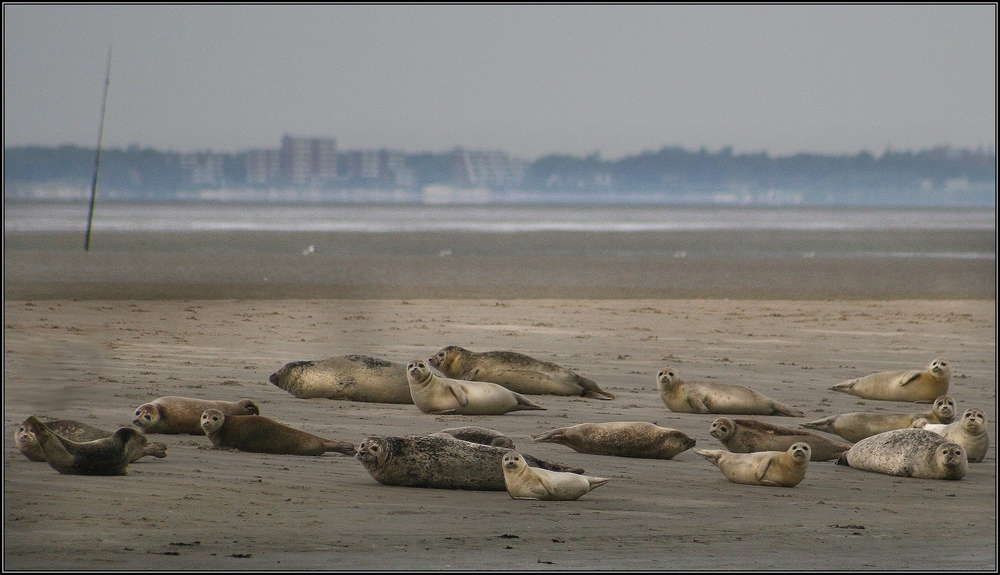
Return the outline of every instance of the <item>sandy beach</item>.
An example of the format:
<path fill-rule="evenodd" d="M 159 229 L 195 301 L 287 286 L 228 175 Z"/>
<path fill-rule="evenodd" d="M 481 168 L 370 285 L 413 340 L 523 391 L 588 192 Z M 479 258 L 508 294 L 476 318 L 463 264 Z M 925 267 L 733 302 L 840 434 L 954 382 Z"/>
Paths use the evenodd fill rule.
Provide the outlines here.
<path fill-rule="evenodd" d="M 8 570 L 79 569 L 457 569 L 470 570 L 657 569 L 889 569 L 922 570 L 996 569 L 996 348 L 995 261 L 948 261 L 938 282 L 919 282 L 926 259 L 893 262 L 904 281 L 886 280 L 884 262 L 809 259 L 694 262 L 687 260 L 615 262 L 613 254 L 502 260 L 483 270 L 489 255 L 440 257 L 438 242 L 415 254 L 327 255 L 309 260 L 240 253 L 170 253 L 165 249 L 103 248 L 87 255 L 10 236 L 5 249 L 4 354 L 4 568 Z M 688 450 L 669 461 L 582 454 L 562 445 L 530 442 L 533 434 L 584 422 L 647 421 L 686 432 L 703 448 L 723 448 L 708 432 L 714 416 L 670 412 L 655 391 L 655 373 L 672 366 L 685 378 L 744 384 L 806 413 L 805 418 L 757 417 L 788 428 L 833 414 L 860 411 L 906 413 L 926 410 L 922 405 L 867 400 L 827 390 L 836 383 L 877 371 L 924 368 L 936 356 L 952 361 L 951 389 L 959 410 L 981 407 L 989 417 L 990 452 L 959 481 L 897 478 L 814 461 L 801 484 L 791 489 L 732 484 L 710 463 Z M 206 436 L 151 435 L 170 447 L 166 459 L 139 459 L 124 477 L 72 477 L 25 458 L 14 446 L 13 431 L 27 415 L 76 419 L 107 430 L 129 425 L 135 406 L 168 395 L 231 400 L 252 398 L 267 417 L 328 438 L 359 443 L 369 435 L 423 434 L 474 424 L 498 430 L 534 457 L 580 467 L 611 482 L 573 502 L 514 501 L 506 493 L 391 487 L 377 483 L 353 456 L 262 455 L 212 449 Z M 476 350 L 514 350 L 570 367 L 618 396 L 612 401 L 540 395 L 531 398 L 548 409 L 495 416 L 434 416 L 412 406 L 296 398 L 267 381 L 286 362 L 364 353 L 402 363 L 430 356 L 447 344 Z M 279 289 L 246 279 L 280 274 Z"/>

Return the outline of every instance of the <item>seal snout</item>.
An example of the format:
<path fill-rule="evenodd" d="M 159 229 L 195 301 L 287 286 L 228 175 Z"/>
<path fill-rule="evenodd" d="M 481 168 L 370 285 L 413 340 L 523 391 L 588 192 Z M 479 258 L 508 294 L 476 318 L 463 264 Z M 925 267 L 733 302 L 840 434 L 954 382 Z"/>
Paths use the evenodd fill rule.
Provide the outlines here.
<path fill-rule="evenodd" d="M 279 383 L 279 377 L 277 372 L 271 374 L 269 378 L 270 383 L 277 386 Z"/>

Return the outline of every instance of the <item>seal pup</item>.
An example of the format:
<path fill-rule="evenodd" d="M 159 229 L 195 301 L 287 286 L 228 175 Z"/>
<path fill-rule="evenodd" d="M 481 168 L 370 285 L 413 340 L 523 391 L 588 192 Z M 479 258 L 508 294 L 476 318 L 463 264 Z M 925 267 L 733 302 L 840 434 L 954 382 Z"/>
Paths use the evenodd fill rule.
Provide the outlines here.
<path fill-rule="evenodd" d="M 256 404 L 248 399 L 242 399 L 236 402 L 218 401 L 172 396 L 167 396 L 139 406 L 134 413 L 133 425 L 148 433 L 204 435 L 201 425 L 201 416 L 207 409 L 216 409 L 227 415 L 259 415 L 260 411 Z"/>
<path fill-rule="evenodd" d="M 680 431 L 663 427 L 647 422 L 608 422 L 606 423 L 585 423 L 557 429 L 531 437 L 533 441 L 555 443 L 565 445 L 581 453 L 627 457 L 658 459 L 671 459 L 678 454 L 695 446 L 696 441 Z"/>
<path fill-rule="evenodd" d="M 810 445 L 802 441 L 792 444 L 786 451 L 768 451 L 749 453 L 734 453 L 723 450 L 712 450 L 696 448 L 693 451 L 718 467 L 730 482 L 743 484 L 772 486 L 793 487 L 800 483 L 804 477 L 811 455 Z"/>
<path fill-rule="evenodd" d="M 935 433 L 922 429 L 905 428 L 881 433 L 862 440 L 855 444 L 837 460 L 837 464 L 864 470 L 902 477 L 911 477 L 933 479 L 961 479 L 967 472 L 968 462 L 965 450 L 961 445 L 950 441 Z"/>
<path fill-rule="evenodd" d="M 850 448 L 849 444 L 834 441 L 812 433 L 783 427 L 760 421 L 744 419 L 733 419 L 722 417 L 714 420 L 710 427 L 710 434 L 717 439 L 730 451 L 736 453 L 748 453 L 766 451 L 786 451 L 793 443 L 802 442 L 809 444 L 811 451 L 810 461 L 826 461 L 838 458 L 842 453 Z"/>
<path fill-rule="evenodd" d="M 922 418 L 916 419 L 912 425 L 913 428 L 924 429 L 938 434 L 950 441 L 958 444 L 965 448 L 968 462 L 973 463 L 982 462 L 987 452 L 989 443 L 987 432 L 987 421 L 985 413 L 981 410 L 976 408 L 970 408 L 965 411 L 961 419 L 949 424 L 934 424 Z"/>
<path fill-rule="evenodd" d="M 608 479 L 563 472 L 555 472 L 543 469 L 529 467 L 520 453 L 513 451 L 503 455 L 502 466 L 506 490 L 513 499 L 531 499 L 557 501 L 576 500 L 590 491 L 607 483 Z"/>
<path fill-rule="evenodd" d="M 288 426 L 259 415 L 226 415 L 219 410 L 209 409 L 201 415 L 201 426 L 215 447 L 234 448 L 245 452 L 313 456 L 321 455 L 329 451 L 333 451 L 353 456 L 356 452 L 353 443 L 328 440 Z"/>
<path fill-rule="evenodd" d="M 25 430 L 35 436 L 49 465 L 60 473 L 78 475 L 127 475 L 129 463 L 136 458 L 136 453 L 142 451 L 146 439 L 142 433 L 132 428 L 120 428 L 109 437 L 85 442 L 77 442 L 59 436 L 51 431 L 34 415 L 24 421 Z"/>
<path fill-rule="evenodd" d="M 411 396 L 415 405 L 424 413 L 436 414 L 499 415 L 513 411 L 526 410 L 545 410 L 526 397 L 494 383 L 459 380 L 439 377 L 432 372 L 427 362 L 423 360 L 414 360 L 407 365 L 407 375 Z"/>
<path fill-rule="evenodd" d="M 269 377 L 270 383 L 301 399 L 321 398 L 379 403 L 412 404 L 405 365 L 365 355 L 347 355 L 316 361 L 300 361 L 288 363 Z"/>
<path fill-rule="evenodd" d="M 758 415 L 776 415 L 796 417 L 804 417 L 804 413 L 768 397 L 748 387 L 738 385 L 699 381 L 683 382 L 674 369 L 663 369 L 658 372 L 656 378 L 657 386 L 661 397 L 666 406 L 673 411 L 687 413 L 698 413 Z"/>
<path fill-rule="evenodd" d="M 114 433 L 72 420 L 51 420 L 42 422 L 50 431 L 64 438 L 80 443 L 110 437 Z M 15 433 L 15 442 L 19 451 L 31 461 L 42 462 L 46 461 L 45 455 L 37 438 L 25 420 L 19 427 Z M 148 455 L 160 458 L 167 457 L 167 446 L 162 443 L 152 443 L 143 435 L 143 445 L 141 450 L 135 452 L 133 461 Z"/>
<path fill-rule="evenodd" d="M 382 484 L 394 486 L 448 489 L 503 491 L 506 487 L 502 466 L 502 457 L 513 450 L 469 442 L 438 434 L 398 437 L 370 436 L 360 443 L 356 457 L 375 480 Z M 584 470 L 524 456 L 531 465 L 549 470 L 583 474 Z"/>
<path fill-rule="evenodd" d="M 948 361 L 940 357 L 933 360 L 925 370 L 910 370 L 881 372 L 845 381 L 829 388 L 831 390 L 850 394 L 867 399 L 927 403 L 932 402 L 935 398 L 947 394 L 950 382 L 951 370 Z"/>
<path fill-rule="evenodd" d="M 834 434 L 852 442 L 856 442 L 871 436 L 888 431 L 910 427 L 916 419 L 922 418 L 932 423 L 948 424 L 955 420 L 956 414 L 956 405 L 954 399 L 945 395 L 935 399 L 931 410 L 923 413 L 905 414 L 884 414 L 868 412 L 857 412 L 830 416 L 816 421 L 801 424 L 802 427 Z"/>
<path fill-rule="evenodd" d="M 510 351 L 493 351 L 477 353 L 458 346 L 446 346 L 429 359 L 429 363 L 443 372 L 447 377 L 462 380 L 491 382 L 523 394 L 546 394 L 566 396 L 580 396 L 604 400 L 614 399 L 614 395 L 604 391 L 593 381 L 555 363 L 539 360 L 524 354 Z"/>
<path fill-rule="evenodd" d="M 473 426 L 467 426 L 463 427 L 446 429 L 437 433 L 447 435 L 462 440 L 480 444 L 511 449 L 515 449 L 514 442 L 508 437 L 497 431 L 481 427 Z"/>

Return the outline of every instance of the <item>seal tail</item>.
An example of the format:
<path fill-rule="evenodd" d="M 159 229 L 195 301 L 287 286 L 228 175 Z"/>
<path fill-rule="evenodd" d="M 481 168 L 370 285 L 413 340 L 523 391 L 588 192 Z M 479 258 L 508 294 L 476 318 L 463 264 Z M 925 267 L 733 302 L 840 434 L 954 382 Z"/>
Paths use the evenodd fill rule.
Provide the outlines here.
<path fill-rule="evenodd" d="M 581 395 L 585 397 L 602 400 L 611 400 L 615 399 L 615 395 L 601 389 L 597 383 L 590 379 L 582 376 L 577 375 L 577 383 L 585 390 Z"/>
<path fill-rule="evenodd" d="M 847 456 L 848 451 L 845 451 L 845 452 L 841 454 L 839 458 L 837 459 L 836 464 L 837 465 L 847 466 L 850 467 L 850 465 Z"/>
<path fill-rule="evenodd" d="M 718 465 L 719 456 L 724 452 L 720 450 L 712 450 L 708 449 L 694 448 L 692 451 L 702 457 L 714 464 Z"/>
<path fill-rule="evenodd" d="M 829 390 L 851 394 L 855 393 L 852 391 L 855 384 L 860 380 L 857 378 L 849 380 L 840 383 L 829 388 Z"/>
<path fill-rule="evenodd" d="M 557 442 L 557 437 L 562 435 L 565 429 L 566 428 L 562 428 L 554 430 L 538 435 L 532 436 L 532 441 L 539 442 Z"/>
<path fill-rule="evenodd" d="M 820 431 L 829 432 L 833 423 L 837 416 L 831 416 L 811 422 L 802 423 L 800 426 L 808 429 L 812 429 Z"/>
<path fill-rule="evenodd" d="M 588 481 L 590 485 L 590 489 L 592 490 L 605 484 L 609 482 L 609 479 L 604 478 L 584 476 Z"/>
<path fill-rule="evenodd" d="M 774 410 L 774 415 L 780 415 L 792 417 L 803 417 L 805 416 L 803 412 L 781 403 L 775 401 Z"/>
<path fill-rule="evenodd" d="M 357 453 L 355 446 L 351 442 L 331 441 L 327 441 L 323 444 L 327 451 L 334 451 L 351 456 Z"/>
<path fill-rule="evenodd" d="M 526 397 L 519 394 L 515 394 L 517 399 L 518 405 L 514 410 L 545 410 L 547 409 L 535 403 Z"/>

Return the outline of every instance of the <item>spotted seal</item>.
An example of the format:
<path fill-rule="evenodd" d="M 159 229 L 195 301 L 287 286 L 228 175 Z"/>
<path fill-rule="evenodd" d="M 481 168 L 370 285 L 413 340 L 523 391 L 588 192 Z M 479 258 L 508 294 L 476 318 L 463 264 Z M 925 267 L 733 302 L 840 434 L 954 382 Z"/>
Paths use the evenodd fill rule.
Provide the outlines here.
<path fill-rule="evenodd" d="M 627 422 L 586 423 L 560 428 L 532 437 L 533 441 L 555 443 L 565 445 L 579 452 L 593 454 L 640 458 L 661 459 L 671 459 L 678 454 L 695 446 L 696 441 L 680 431 L 663 427 L 647 422 Z"/>
<path fill-rule="evenodd" d="M 513 499 L 529 499 L 559 501 L 576 500 L 590 491 L 607 483 L 609 479 L 562 472 L 556 472 L 528 466 L 520 453 L 513 451 L 504 455 L 502 459 L 503 475 L 507 492 Z"/>
<path fill-rule="evenodd" d="M 269 377 L 270 383 L 301 399 L 321 398 L 365 402 L 403 404 L 413 404 L 403 364 L 365 355 L 348 355 L 315 361 L 300 361 L 288 363 Z"/>
<path fill-rule="evenodd" d="M 693 451 L 718 467 L 729 481 L 735 483 L 770 486 L 793 487 L 800 483 L 805 475 L 811 455 L 811 449 L 806 442 L 796 442 L 785 451 L 768 451 L 748 453 L 734 453 L 723 450 L 712 450 L 696 448 Z"/>
<path fill-rule="evenodd" d="M 259 415 L 260 411 L 256 404 L 247 398 L 234 402 L 206 400 L 173 396 L 167 396 L 139 406 L 135 411 L 132 424 L 147 433 L 204 435 L 201 425 L 201 416 L 207 409 L 216 409 L 227 415 Z"/>
<path fill-rule="evenodd" d="M 51 420 L 42 422 L 50 431 L 64 438 L 80 443 L 110 437 L 113 433 L 78 421 L 70 420 Z M 24 421 L 15 432 L 15 442 L 18 450 L 30 460 L 38 462 L 45 462 L 46 458 L 37 437 L 30 431 L 30 427 Z M 135 452 L 133 461 L 148 455 L 159 458 L 164 458 L 167 454 L 167 446 L 162 443 L 151 443 L 144 435 L 143 448 Z"/>
<path fill-rule="evenodd" d="M 136 454 L 142 451 L 146 439 L 142 433 L 132 428 L 120 428 L 109 437 L 85 442 L 78 442 L 63 438 L 51 431 L 34 415 L 24 421 L 26 432 L 31 433 L 36 438 L 49 465 L 60 473 L 78 475 L 127 475 L 129 463 L 136 459 Z"/>
<path fill-rule="evenodd" d="M 934 402 L 931 410 L 922 413 L 902 414 L 887 414 L 868 412 L 857 412 L 830 416 L 816 421 L 801 424 L 802 427 L 834 434 L 852 442 L 856 442 L 871 436 L 888 431 L 910 427 L 916 420 L 922 418 L 932 423 L 948 424 L 955 420 L 956 412 L 956 405 L 954 399 L 949 396 L 939 396 Z"/>
<path fill-rule="evenodd" d="M 934 424 L 922 418 L 915 420 L 911 427 L 931 431 L 940 435 L 949 441 L 956 443 L 965 448 L 968 462 L 973 463 L 982 462 L 988 450 L 989 442 L 987 431 L 987 419 L 985 413 L 981 410 L 974 407 L 966 410 L 960 420 L 947 424 Z"/>
<path fill-rule="evenodd" d="M 842 453 L 850 448 L 849 444 L 831 440 L 810 432 L 787 428 L 756 420 L 742 419 L 731 419 L 726 416 L 714 420 L 710 427 L 710 434 L 717 439 L 730 451 L 736 453 L 748 453 L 766 451 L 786 451 L 793 443 L 802 442 L 808 443 L 811 449 L 810 461 L 826 461 L 838 458 Z"/>
<path fill-rule="evenodd" d="M 933 432 L 921 429 L 906 428 L 889 431 L 872 436 L 856 443 L 837 460 L 837 464 L 864 470 L 901 477 L 910 477 L 934 479 L 961 479 L 967 472 L 968 462 L 966 453 L 963 447 Z"/>
<path fill-rule="evenodd" d="M 614 395 L 604 391 L 593 381 L 555 363 L 539 360 L 524 354 L 508 351 L 473 352 L 458 346 L 446 346 L 429 359 L 429 363 L 439 369 L 448 377 L 461 380 L 493 382 L 521 394 L 548 394 L 566 396 L 580 396 L 604 400 L 614 399 Z"/>
<path fill-rule="evenodd" d="M 796 417 L 803 417 L 804 413 L 768 397 L 748 387 L 738 385 L 701 381 L 683 382 L 675 370 L 669 368 L 658 371 L 656 378 L 657 386 L 661 397 L 666 406 L 673 411 L 687 413 L 739 414 L 748 415 L 776 415 Z"/>
<path fill-rule="evenodd" d="M 950 382 L 951 369 L 948 361 L 940 357 L 933 360 L 925 370 L 890 371 L 876 373 L 842 382 L 829 388 L 831 390 L 846 393 L 867 399 L 927 403 L 934 401 L 937 397 L 947 394 Z"/>
<path fill-rule="evenodd" d="M 494 430 L 475 426 L 467 426 L 463 427 L 445 429 L 438 433 L 444 434 L 462 440 L 480 444 L 511 449 L 515 449 L 514 442 L 510 438 L 503 434 Z"/>

